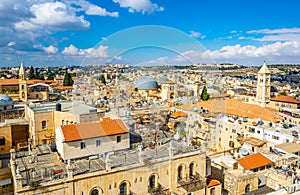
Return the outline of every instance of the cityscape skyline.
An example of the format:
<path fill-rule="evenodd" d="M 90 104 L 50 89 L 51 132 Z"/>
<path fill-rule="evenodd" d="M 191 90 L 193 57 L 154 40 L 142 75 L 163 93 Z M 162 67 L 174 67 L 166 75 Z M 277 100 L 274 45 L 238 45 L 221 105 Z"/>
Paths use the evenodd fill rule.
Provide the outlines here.
<path fill-rule="evenodd" d="M 119 63 L 127 63 L 133 65 L 151 65 L 200 63 L 208 61 L 202 60 L 209 58 L 208 62 L 217 63 L 234 63 L 251 66 L 260 66 L 265 60 L 269 64 L 299 64 L 300 49 L 300 30 L 297 18 L 297 1 L 285 3 L 266 1 L 262 2 L 256 1 L 242 4 L 237 1 L 178 1 L 169 2 L 162 0 L 155 1 L 151 0 L 131 1 L 127 0 L 97 1 L 76 0 L 68 1 L 63 0 L 59 1 L 46 0 L 40 1 L 14 1 L 0 2 L 0 32 L 1 36 L 0 43 L 0 66 L 17 66 L 22 62 L 29 65 L 85 65 L 86 59 L 93 58 L 93 62 L 104 63 L 110 62 Z M 155 42 L 160 37 L 161 41 L 151 45 L 145 44 L 144 40 Z M 148 28 L 155 27 L 158 32 L 152 33 Z M 130 37 L 126 33 L 130 32 Z M 131 42 L 135 42 L 134 47 Z"/>

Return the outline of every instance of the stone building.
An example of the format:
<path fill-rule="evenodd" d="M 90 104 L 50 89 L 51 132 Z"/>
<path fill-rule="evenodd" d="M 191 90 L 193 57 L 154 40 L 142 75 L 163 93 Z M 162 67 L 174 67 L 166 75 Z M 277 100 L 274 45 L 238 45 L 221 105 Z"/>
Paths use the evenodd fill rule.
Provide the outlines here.
<path fill-rule="evenodd" d="M 96 122 L 75 124 L 65 125 L 59 126 L 56 130 L 56 145 L 58 152 L 64 161 L 71 159 L 82 158 L 88 156 L 94 155 L 105 154 L 112 151 L 116 151 L 130 148 L 129 141 L 129 132 L 122 120 L 118 119 L 113 119 L 108 117 Z M 80 152 L 78 152 L 78 148 L 80 148 Z"/>
<path fill-rule="evenodd" d="M 258 73 L 257 86 L 256 99 L 257 101 L 260 106 L 265 107 L 269 104 L 270 100 L 270 72 L 265 63 L 264 63 Z"/>
<path fill-rule="evenodd" d="M 97 194 L 118 194 L 122 195 L 137 194 L 141 195 L 152 194 L 163 194 L 167 195 L 174 194 L 188 194 L 201 195 L 208 191 L 212 195 L 216 192 L 220 192 L 220 183 L 216 183 L 207 185 L 206 176 L 206 160 L 205 149 L 188 146 L 184 143 L 170 140 L 168 143 L 158 146 L 154 149 L 149 148 L 136 150 L 128 150 L 112 153 L 102 157 L 102 156 L 75 161 L 68 161 L 68 164 L 59 162 L 57 153 L 52 152 L 50 149 L 38 147 L 35 151 L 31 151 L 34 155 L 26 157 L 22 160 L 18 158 L 12 152 L 11 157 L 12 170 L 15 186 L 15 194 L 34 194 L 38 193 L 43 194 L 71 194 L 80 195 L 84 194 L 88 195 Z"/>
<path fill-rule="evenodd" d="M 30 104 L 25 107 L 25 117 L 29 122 L 30 127 L 29 131 L 29 135 L 33 145 L 49 144 L 55 142 L 55 131 L 57 127 L 63 124 L 73 124 L 78 123 L 98 121 L 103 115 L 103 113 L 98 112 L 97 109 L 81 103 L 79 102 L 62 102 L 57 104 L 53 103 L 34 104 Z"/>

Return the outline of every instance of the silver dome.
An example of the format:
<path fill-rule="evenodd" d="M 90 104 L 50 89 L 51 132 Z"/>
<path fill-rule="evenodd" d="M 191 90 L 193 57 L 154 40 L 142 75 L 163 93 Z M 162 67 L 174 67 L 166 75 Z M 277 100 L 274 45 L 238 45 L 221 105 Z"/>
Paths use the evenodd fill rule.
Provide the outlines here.
<path fill-rule="evenodd" d="M 150 76 L 142 76 L 137 82 L 135 86 L 138 90 L 153 90 L 158 89 L 158 85 L 154 78 Z"/>

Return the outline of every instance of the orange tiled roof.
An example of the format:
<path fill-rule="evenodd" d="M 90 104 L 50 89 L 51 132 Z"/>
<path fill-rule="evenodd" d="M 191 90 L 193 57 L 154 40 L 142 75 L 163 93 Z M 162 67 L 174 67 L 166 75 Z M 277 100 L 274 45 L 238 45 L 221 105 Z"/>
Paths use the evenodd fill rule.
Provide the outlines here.
<path fill-rule="evenodd" d="M 276 101 L 290 103 L 296 104 L 300 104 L 300 100 L 298 100 L 292 96 L 285 96 L 281 95 L 283 96 L 278 96 L 274 98 L 270 98 L 271 101 Z"/>
<path fill-rule="evenodd" d="M 272 161 L 260 153 L 256 153 L 256 154 L 251 155 L 241 158 L 237 159 L 238 163 L 242 165 L 246 170 L 249 170 L 257 168 L 268 165 L 273 163 Z"/>
<path fill-rule="evenodd" d="M 222 184 L 217 180 L 212 179 L 208 181 L 208 183 L 207 187 L 210 187 L 208 188 L 215 186 L 220 185 L 218 184 Z"/>
<path fill-rule="evenodd" d="M 57 86 L 54 88 L 61 90 L 73 89 L 73 86 Z"/>
<path fill-rule="evenodd" d="M 87 139 L 92 138 L 118 134 L 127 133 L 129 132 L 123 121 L 119 119 L 103 118 L 103 120 L 98 122 L 86 123 L 67 125 L 62 126 L 62 131 L 66 142 L 68 142 Z"/>
<path fill-rule="evenodd" d="M 3 85 L 19 85 L 19 79 L 0 79 L 0 84 Z"/>
<path fill-rule="evenodd" d="M 230 97 L 230 95 L 228 94 L 210 94 L 209 97 L 212 98 L 217 98 Z"/>
<path fill-rule="evenodd" d="M 216 112 L 225 113 L 229 115 L 251 118 L 259 119 L 267 121 L 278 122 L 281 117 L 277 115 L 275 111 L 270 109 L 258 106 L 259 105 L 249 104 L 245 103 L 238 100 L 232 99 L 227 99 L 225 100 L 216 100 L 200 101 L 195 105 L 188 104 L 181 106 L 181 109 L 191 110 L 195 108 L 195 107 L 199 108 L 203 108 L 207 109 L 211 112 Z"/>
<path fill-rule="evenodd" d="M 171 117 L 174 118 L 182 117 L 186 117 L 189 115 L 186 113 L 181 111 L 177 111 L 173 113 L 172 113 Z"/>
<path fill-rule="evenodd" d="M 28 85 L 29 84 L 41 83 L 45 83 L 45 81 L 44 80 L 34 79 L 32 80 L 28 80 L 26 81 Z"/>

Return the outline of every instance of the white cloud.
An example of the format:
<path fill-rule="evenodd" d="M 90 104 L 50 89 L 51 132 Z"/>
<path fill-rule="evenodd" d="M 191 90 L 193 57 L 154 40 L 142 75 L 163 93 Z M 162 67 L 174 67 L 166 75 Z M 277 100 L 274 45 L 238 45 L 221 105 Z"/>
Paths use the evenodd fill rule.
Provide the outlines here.
<path fill-rule="evenodd" d="M 17 43 L 13 42 L 9 42 L 7 45 L 10 47 L 15 45 Z"/>
<path fill-rule="evenodd" d="M 150 14 L 156 11 L 164 11 L 164 8 L 162 7 L 160 7 L 156 4 L 151 3 L 151 1 L 149 0 L 113 0 L 113 2 L 118 3 L 120 4 L 120 8 L 121 7 L 129 8 L 129 12 L 140 12 L 144 14 L 146 13 Z"/>
<path fill-rule="evenodd" d="M 137 64 L 134 65 L 139 66 L 154 66 L 161 65 L 165 65 L 169 63 L 168 60 L 172 60 L 167 56 L 163 56 L 152 60 L 141 62 Z"/>
<path fill-rule="evenodd" d="M 69 47 L 65 47 L 63 51 L 62 50 L 62 54 L 67 55 L 78 55 L 78 48 L 71 44 Z"/>
<path fill-rule="evenodd" d="M 290 33 L 300 33 L 300 28 L 283 28 L 279 29 L 268 29 L 252 30 L 246 32 L 249 34 L 254 34 L 252 33 L 263 34 L 275 34 Z"/>
<path fill-rule="evenodd" d="M 199 32 L 194 31 L 190 31 L 190 36 L 195 38 L 199 38 L 201 35 L 201 33 Z"/>
<path fill-rule="evenodd" d="M 108 56 L 108 51 L 107 53 L 108 46 L 103 46 L 101 45 L 97 48 L 96 48 L 78 49 L 78 48 L 71 44 L 69 47 L 65 47 L 63 51 L 62 52 L 63 55 L 79 56 L 83 56 L 89 58 L 107 58 Z"/>
<path fill-rule="evenodd" d="M 53 27 L 61 29 L 87 29 L 90 27 L 90 23 L 84 19 L 84 16 L 78 16 L 73 12 L 71 12 L 65 4 L 61 2 L 46 2 L 48 3 L 36 4 L 32 5 L 30 9 L 32 13 L 33 13 L 35 17 L 30 19 L 29 22 L 36 25 Z"/>
<path fill-rule="evenodd" d="M 300 28 L 282 28 L 280 29 L 269 29 L 251 30 L 246 32 L 249 34 L 254 34 L 259 36 L 257 37 L 252 38 L 253 40 L 262 41 L 268 41 L 272 42 L 279 41 L 300 41 Z"/>
<path fill-rule="evenodd" d="M 191 30 L 189 36 L 195 38 L 199 38 L 200 37 L 202 39 L 206 38 L 206 36 L 201 34 L 200 32 L 192 31 Z"/>
<path fill-rule="evenodd" d="M 85 13 L 88 15 L 95 15 L 104 16 L 119 17 L 119 13 L 117 12 L 109 12 L 105 9 L 95 5 L 89 5 L 89 6 Z"/>
<path fill-rule="evenodd" d="M 240 63 L 248 64 L 257 60 L 264 61 L 262 60 L 267 60 L 275 63 L 280 61 L 287 63 L 294 60 L 299 62 L 300 58 L 300 42 L 294 41 L 287 41 L 285 42 L 277 42 L 270 44 L 268 44 L 258 47 L 250 45 L 242 46 L 239 44 L 231 46 L 225 46 L 218 50 L 210 51 L 212 50 L 207 50 L 203 52 L 191 50 L 182 53 L 176 57 L 176 61 L 181 62 L 188 62 L 188 61 L 196 63 L 200 63 L 210 61 L 208 60 L 215 61 L 221 61 L 226 60 L 233 63 L 239 62 Z"/>
<path fill-rule="evenodd" d="M 54 54 L 58 52 L 58 48 L 52 45 L 48 46 L 50 47 L 44 47 L 44 51 L 49 54 Z"/>

